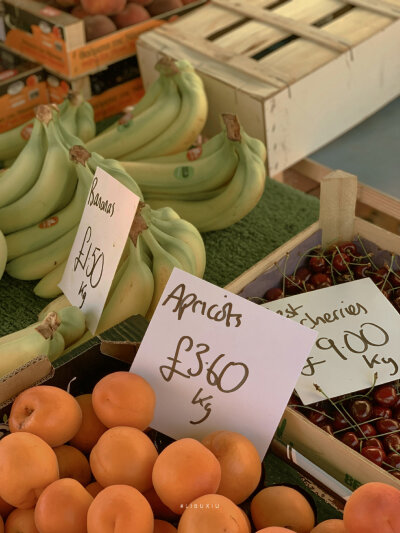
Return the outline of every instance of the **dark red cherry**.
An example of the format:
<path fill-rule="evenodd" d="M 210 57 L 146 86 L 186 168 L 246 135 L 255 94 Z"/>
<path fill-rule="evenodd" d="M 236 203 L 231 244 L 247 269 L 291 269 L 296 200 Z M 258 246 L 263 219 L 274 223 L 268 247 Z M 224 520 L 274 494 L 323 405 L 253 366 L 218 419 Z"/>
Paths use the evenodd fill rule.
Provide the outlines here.
<path fill-rule="evenodd" d="M 342 272 L 348 271 L 348 264 L 350 261 L 350 257 L 345 253 L 338 253 L 333 257 L 332 264 L 333 266 L 337 271 Z"/>
<path fill-rule="evenodd" d="M 325 423 L 327 424 L 323 424 L 320 426 L 321 428 L 322 429 L 331 435 L 334 436 L 332 424 L 330 423 Z"/>
<path fill-rule="evenodd" d="M 313 283 L 306 282 L 305 283 L 304 287 L 306 292 L 314 291 L 316 289 L 315 285 L 311 284 Z"/>
<path fill-rule="evenodd" d="M 310 411 L 308 417 L 311 422 L 317 425 L 319 425 L 327 422 L 328 420 L 327 416 L 325 415 L 327 414 L 325 410 L 321 410 L 320 412 L 314 411 Z"/>
<path fill-rule="evenodd" d="M 354 267 L 353 271 L 356 279 L 360 279 L 364 278 L 369 277 L 369 270 L 372 264 L 368 263 L 362 263 L 364 264 L 359 264 Z"/>
<path fill-rule="evenodd" d="M 392 410 L 389 408 L 384 407 L 380 405 L 373 405 L 372 409 L 371 418 L 371 419 L 380 418 L 391 418 L 392 416 Z"/>
<path fill-rule="evenodd" d="M 375 425 L 378 432 L 378 434 L 382 434 L 398 432 L 400 429 L 400 423 L 398 420 L 394 419 L 381 419 L 377 421 L 376 421 Z"/>
<path fill-rule="evenodd" d="M 333 425 L 335 430 L 339 430 L 344 429 L 350 427 L 350 423 L 348 419 L 345 416 L 338 412 L 335 412 L 334 417 Z"/>
<path fill-rule="evenodd" d="M 400 452 L 400 437 L 399 433 L 392 433 L 394 434 L 387 435 L 383 437 L 383 441 L 384 447 L 387 452 L 391 451 Z"/>
<path fill-rule="evenodd" d="M 268 290 L 267 291 L 264 296 L 268 301 L 272 301 L 280 299 L 284 297 L 283 290 L 280 288 L 272 288 Z"/>
<path fill-rule="evenodd" d="M 301 406 L 302 404 L 301 400 L 300 399 L 296 394 L 292 393 L 292 394 L 289 400 L 288 405 L 290 405 L 292 407 L 297 406 Z"/>
<path fill-rule="evenodd" d="M 372 424 L 368 423 L 363 423 L 365 424 L 361 424 L 359 427 L 360 436 L 366 437 L 367 438 L 375 436 L 377 433 L 376 429 L 375 428 Z"/>
<path fill-rule="evenodd" d="M 392 405 L 392 409 L 396 409 L 400 407 L 400 396 L 398 395 L 396 400 L 393 406 Z"/>
<path fill-rule="evenodd" d="M 310 281 L 317 289 L 332 285 L 332 278 L 325 273 L 319 272 L 320 273 L 313 274 L 310 280 Z"/>
<path fill-rule="evenodd" d="M 285 286 L 285 292 L 287 295 L 291 295 L 298 294 L 302 289 L 302 283 L 300 279 L 293 275 L 292 276 L 288 276 L 286 277 L 284 282 Z"/>
<path fill-rule="evenodd" d="M 350 409 L 352 415 L 354 419 L 358 422 L 365 422 L 371 418 L 372 410 L 372 405 L 370 401 L 365 399 L 357 399 L 352 402 Z"/>
<path fill-rule="evenodd" d="M 380 439 L 376 437 L 371 437 L 363 441 L 362 446 L 368 446 L 368 445 L 382 448 L 383 449 L 384 449 L 383 445 Z"/>
<path fill-rule="evenodd" d="M 335 278 L 337 284 L 345 283 L 350 282 L 354 280 L 354 277 L 348 272 L 340 275 Z"/>
<path fill-rule="evenodd" d="M 309 266 L 312 271 L 316 273 L 317 272 L 323 272 L 327 265 L 326 259 L 322 256 L 314 256 L 309 259 Z"/>
<path fill-rule="evenodd" d="M 349 432 L 344 433 L 340 440 L 348 446 L 352 448 L 352 449 L 359 450 L 360 444 L 359 438 L 357 436 L 354 431 L 347 431 Z"/>
<path fill-rule="evenodd" d="M 394 452 L 391 452 L 387 454 L 387 456 L 385 462 L 386 463 L 392 467 L 398 469 L 400 469 L 400 456 L 398 453 Z"/>
<path fill-rule="evenodd" d="M 376 388 L 373 393 L 373 397 L 375 402 L 380 405 L 384 407 L 392 407 L 396 403 L 397 399 L 397 393 L 395 387 L 391 385 L 387 384 L 386 385 L 382 385 Z"/>
<path fill-rule="evenodd" d="M 391 272 L 389 276 L 389 280 L 393 288 L 394 287 L 400 287 L 400 270 L 396 270 L 398 271 Z"/>
<path fill-rule="evenodd" d="M 400 408 L 398 408 L 394 411 L 393 416 L 393 418 L 400 421 Z"/>
<path fill-rule="evenodd" d="M 312 274 L 309 268 L 304 266 L 297 269 L 295 274 L 298 279 L 305 282 L 309 280 Z"/>
<path fill-rule="evenodd" d="M 389 473 L 398 479 L 400 479 L 400 470 L 393 470 L 395 471 L 392 471 Z"/>
<path fill-rule="evenodd" d="M 338 247 L 340 251 L 340 252 L 353 255 L 357 254 L 357 248 L 355 244 L 349 241 L 350 242 L 345 242 L 339 245 Z"/>
<path fill-rule="evenodd" d="M 374 272 L 371 276 L 371 279 L 375 282 L 373 283 L 377 284 L 381 289 L 384 283 L 385 287 L 383 288 L 388 288 L 386 285 L 390 286 L 389 285 L 388 281 L 387 283 L 389 268 L 386 266 L 380 268 Z"/>
<path fill-rule="evenodd" d="M 382 466 L 382 464 L 385 460 L 386 459 L 386 455 L 383 449 L 375 446 L 366 446 L 362 448 L 361 453 L 362 455 L 374 463 L 379 466 Z"/>

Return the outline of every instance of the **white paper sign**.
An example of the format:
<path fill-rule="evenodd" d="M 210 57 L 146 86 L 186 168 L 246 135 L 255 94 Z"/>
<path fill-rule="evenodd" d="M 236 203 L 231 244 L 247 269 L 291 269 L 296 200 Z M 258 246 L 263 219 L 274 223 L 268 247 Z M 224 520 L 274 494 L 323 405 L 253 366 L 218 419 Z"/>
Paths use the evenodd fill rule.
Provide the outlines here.
<path fill-rule="evenodd" d="M 379 375 L 376 384 L 386 383 L 400 377 L 400 315 L 369 277 L 319 290 L 305 293 L 263 304 L 267 308 L 294 320 L 318 332 L 318 338 L 296 385 L 296 390 L 305 405 L 324 399 L 323 395 L 315 389 L 314 383 L 319 385 L 327 396 L 333 397 L 363 389 L 373 385 L 375 371 Z"/>
<path fill-rule="evenodd" d="M 155 416 L 151 424 L 153 428 L 173 438 L 191 437 L 200 439 L 213 431 L 224 429 L 243 433 L 254 443 L 261 457 L 265 455 L 296 382 L 317 335 L 314 331 L 279 316 L 253 303 L 176 268 L 172 273 L 132 365 L 131 372 L 141 375 L 151 384 L 156 394 Z"/>
<path fill-rule="evenodd" d="M 101 316 L 105 302 L 128 236 L 140 199 L 132 192 L 102 169 L 98 167 L 92 182 L 76 237 L 69 256 L 62 280 L 59 285 L 71 304 L 81 308 L 85 315 L 89 330 L 94 334 Z"/>

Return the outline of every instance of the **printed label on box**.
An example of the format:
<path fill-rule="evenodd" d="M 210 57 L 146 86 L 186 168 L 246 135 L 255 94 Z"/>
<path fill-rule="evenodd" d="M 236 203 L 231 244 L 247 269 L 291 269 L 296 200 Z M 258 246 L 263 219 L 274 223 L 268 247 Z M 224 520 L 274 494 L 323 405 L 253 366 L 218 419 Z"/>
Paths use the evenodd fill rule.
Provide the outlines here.
<path fill-rule="evenodd" d="M 200 439 L 214 431 L 223 429 L 242 433 L 254 443 L 261 457 L 265 455 L 305 361 L 317 336 L 316 332 L 290 321 L 255 304 L 203 280 L 174 268 L 130 370 L 142 376 L 151 384 L 156 394 L 156 408 L 151 427 L 174 438 L 190 437 Z"/>

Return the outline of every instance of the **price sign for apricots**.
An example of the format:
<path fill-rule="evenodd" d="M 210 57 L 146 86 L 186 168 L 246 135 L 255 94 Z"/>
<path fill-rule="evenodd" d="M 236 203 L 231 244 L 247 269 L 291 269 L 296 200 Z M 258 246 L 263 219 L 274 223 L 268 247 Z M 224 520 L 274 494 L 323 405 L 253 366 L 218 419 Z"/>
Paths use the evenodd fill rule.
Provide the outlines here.
<path fill-rule="evenodd" d="M 173 438 L 191 437 L 199 439 L 214 431 L 223 429 L 242 433 L 254 443 L 261 457 L 265 455 L 301 370 L 316 338 L 316 332 L 269 311 L 247 300 L 175 268 L 171 275 L 130 370 L 144 377 L 154 388 L 156 395 L 155 416 L 150 426 Z"/>
<path fill-rule="evenodd" d="M 133 193 L 98 166 L 92 182 L 78 229 L 65 269 L 62 280 L 59 285 L 72 305 L 79 307 L 85 313 L 88 329 L 94 334 L 97 328 L 116 270 L 124 249 L 140 199 Z"/>
<path fill-rule="evenodd" d="M 310 328 L 318 333 L 318 338 L 302 370 L 295 388 L 304 404 L 310 404 L 324 399 L 325 395 L 330 398 L 368 388 L 375 384 L 381 384 L 400 378 L 400 315 L 369 277 L 359 280 L 334 286 L 317 291 L 309 292 L 263 304 L 267 308 Z"/>

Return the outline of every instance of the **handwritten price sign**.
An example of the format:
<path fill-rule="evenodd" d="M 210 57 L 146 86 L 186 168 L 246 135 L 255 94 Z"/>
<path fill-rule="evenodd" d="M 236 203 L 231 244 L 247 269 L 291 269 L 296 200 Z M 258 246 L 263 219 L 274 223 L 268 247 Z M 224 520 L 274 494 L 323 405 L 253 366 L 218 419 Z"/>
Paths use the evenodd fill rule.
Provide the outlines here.
<path fill-rule="evenodd" d="M 263 306 L 312 329 L 318 332 L 319 336 L 311 353 L 307 359 L 296 386 L 296 390 L 304 404 L 308 404 L 320 401 L 323 397 L 313 384 L 319 385 L 327 396 L 333 397 L 363 389 L 372 386 L 375 372 L 378 376 L 377 384 L 384 383 L 400 378 L 400 317 L 398 313 L 369 277 L 318 291 L 305 293 L 268 303 Z"/>
<path fill-rule="evenodd" d="M 148 328 L 132 366 L 131 371 L 147 379 L 156 392 L 156 409 L 152 427 L 174 438 L 191 437 L 200 439 L 213 431 L 224 429 L 243 433 L 256 445 L 261 458 L 265 455 L 298 377 L 317 335 L 313 331 L 178 269 L 174 269 Z"/>
<path fill-rule="evenodd" d="M 83 310 L 89 330 L 94 334 L 97 326 L 132 224 L 140 199 L 111 176 L 101 169 L 97 168 L 86 202 L 85 207 L 74 243 L 61 281 L 59 285 L 70 302 Z"/>

